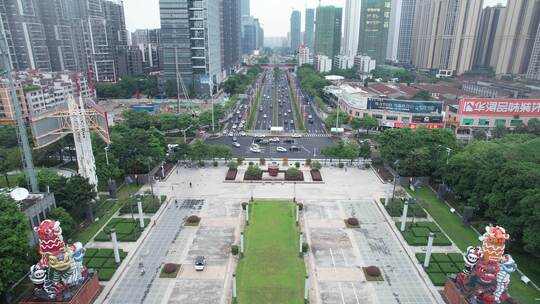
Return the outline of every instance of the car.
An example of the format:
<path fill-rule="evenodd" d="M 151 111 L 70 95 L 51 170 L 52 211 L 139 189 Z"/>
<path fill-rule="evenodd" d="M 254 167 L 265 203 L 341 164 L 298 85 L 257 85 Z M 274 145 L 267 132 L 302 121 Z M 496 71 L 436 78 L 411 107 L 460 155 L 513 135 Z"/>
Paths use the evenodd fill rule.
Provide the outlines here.
<path fill-rule="evenodd" d="M 291 113 L 291 109 L 288 109 L 288 113 Z"/>
<path fill-rule="evenodd" d="M 262 140 L 258 143 L 263 144 L 268 144 L 271 142 L 268 140 Z"/>
<path fill-rule="evenodd" d="M 203 271 L 205 267 L 206 263 L 206 260 L 204 256 L 197 256 L 195 259 L 195 261 L 194 266 L 196 271 Z"/>
<path fill-rule="evenodd" d="M 284 113 L 284 116 L 287 117 L 289 115 L 286 113 Z"/>
<path fill-rule="evenodd" d="M 236 114 L 240 114 L 240 113 L 239 109 L 237 112 L 236 110 Z"/>
<path fill-rule="evenodd" d="M 238 127 L 235 123 L 232 127 L 232 129 L 236 129 Z"/>
<path fill-rule="evenodd" d="M 287 149 L 283 147 L 280 146 L 276 148 L 277 153 L 278 152 L 283 152 L 281 153 L 287 152 Z"/>
<path fill-rule="evenodd" d="M 284 143 L 293 144 L 295 141 L 292 139 L 286 139 L 285 138 Z"/>
<path fill-rule="evenodd" d="M 260 149 L 260 146 L 258 144 L 254 143 L 252 143 L 251 147 L 253 148 Z"/>
<path fill-rule="evenodd" d="M 237 148 L 241 147 L 240 143 L 236 142 L 234 142 L 233 141 L 232 146 Z"/>
<path fill-rule="evenodd" d="M 292 152 L 300 151 L 300 148 L 296 146 L 292 146 L 288 149 Z"/>
<path fill-rule="evenodd" d="M 267 118 L 267 115 L 265 114 L 264 113 L 263 118 Z"/>
<path fill-rule="evenodd" d="M 294 123 L 294 121 L 292 120 L 290 120 L 290 124 L 293 125 Z"/>
<path fill-rule="evenodd" d="M 223 130 L 223 135 L 227 135 L 228 134 L 228 130 L 226 129 Z"/>
<path fill-rule="evenodd" d="M 281 116 L 281 112 L 278 112 L 278 116 Z"/>
<path fill-rule="evenodd" d="M 233 136 L 232 140 L 233 142 L 237 142 L 238 140 L 239 139 L 235 136 Z"/>
<path fill-rule="evenodd" d="M 254 141 L 256 143 L 258 143 L 264 139 L 260 138 L 255 138 Z"/>
<path fill-rule="evenodd" d="M 233 137 L 234 135 L 234 133 L 233 132 L 229 132 L 228 135 L 229 137 Z"/>
<path fill-rule="evenodd" d="M 242 136 L 246 136 L 247 135 L 245 131 L 242 131 L 238 133 L 240 134 L 238 135 Z"/>
<path fill-rule="evenodd" d="M 298 134 L 293 134 L 292 137 L 295 138 L 301 138 L 302 136 L 303 135 L 296 133 Z"/>
<path fill-rule="evenodd" d="M 261 150 L 257 148 L 251 147 L 249 150 L 254 153 L 261 153 Z"/>
<path fill-rule="evenodd" d="M 284 124 L 288 124 L 288 120 L 284 120 Z"/>
<path fill-rule="evenodd" d="M 246 120 L 242 119 L 241 122 L 243 124 L 247 123 L 246 122 Z"/>
<path fill-rule="evenodd" d="M 277 137 L 272 137 L 274 138 L 270 138 L 269 141 L 272 142 L 278 142 L 281 140 Z"/>

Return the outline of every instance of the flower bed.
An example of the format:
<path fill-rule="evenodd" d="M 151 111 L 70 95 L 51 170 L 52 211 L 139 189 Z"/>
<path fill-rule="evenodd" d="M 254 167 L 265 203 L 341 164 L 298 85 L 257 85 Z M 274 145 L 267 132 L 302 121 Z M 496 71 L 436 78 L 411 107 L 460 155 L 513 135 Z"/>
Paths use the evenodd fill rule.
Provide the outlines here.
<path fill-rule="evenodd" d="M 236 178 L 236 177 L 238 170 L 236 169 L 230 169 L 227 171 L 226 178 L 224 179 L 229 180 L 235 180 Z"/>
<path fill-rule="evenodd" d="M 384 277 L 383 277 L 381 272 L 379 268 L 375 266 L 370 266 L 366 267 L 362 267 L 365 277 L 367 281 L 384 281 Z"/>
<path fill-rule="evenodd" d="M 318 170 L 310 170 L 310 173 L 313 181 L 322 181 L 322 177 L 320 171 Z"/>
<path fill-rule="evenodd" d="M 195 215 L 190 215 L 186 220 L 184 226 L 198 226 L 200 222 L 201 218 Z"/>

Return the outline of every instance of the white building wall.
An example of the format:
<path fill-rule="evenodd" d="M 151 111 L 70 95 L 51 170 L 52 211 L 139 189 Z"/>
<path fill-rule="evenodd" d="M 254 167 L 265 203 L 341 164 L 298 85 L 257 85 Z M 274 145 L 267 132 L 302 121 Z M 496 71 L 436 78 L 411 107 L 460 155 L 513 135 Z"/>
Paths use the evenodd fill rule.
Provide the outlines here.
<path fill-rule="evenodd" d="M 396 63 L 397 59 L 398 45 L 400 28 L 401 18 L 402 0 L 392 0 L 391 5 L 390 21 L 389 28 L 387 46 L 387 51 L 386 58 Z"/>
<path fill-rule="evenodd" d="M 344 55 L 351 56 L 353 57 L 357 55 L 359 35 L 360 26 L 361 4 L 361 0 L 346 0 L 345 8 L 344 33 L 343 44 L 341 52 Z"/>

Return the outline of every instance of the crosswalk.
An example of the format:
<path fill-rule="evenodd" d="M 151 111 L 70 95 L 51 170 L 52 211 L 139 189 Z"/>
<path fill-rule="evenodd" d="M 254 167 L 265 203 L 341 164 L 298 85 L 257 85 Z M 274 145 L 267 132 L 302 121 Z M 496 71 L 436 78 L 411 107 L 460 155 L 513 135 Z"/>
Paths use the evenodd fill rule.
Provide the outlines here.
<path fill-rule="evenodd" d="M 328 138 L 332 136 L 330 134 L 320 133 L 307 133 L 302 135 L 304 136 L 302 137 L 324 137 Z"/>

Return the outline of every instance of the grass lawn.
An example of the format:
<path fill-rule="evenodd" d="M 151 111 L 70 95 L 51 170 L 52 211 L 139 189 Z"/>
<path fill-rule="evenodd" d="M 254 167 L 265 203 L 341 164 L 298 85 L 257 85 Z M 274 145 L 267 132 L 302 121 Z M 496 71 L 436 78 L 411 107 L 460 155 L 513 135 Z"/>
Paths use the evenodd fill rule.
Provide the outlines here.
<path fill-rule="evenodd" d="M 16 174 L 14 175 L 8 175 L 9 186 L 12 188 L 14 188 L 17 184 L 18 181 L 21 176 L 20 174 Z M 5 188 L 7 187 L 7 183 L 5 177 L 6 176 L 2 174 L 1 176 L 0 174 L 0 188 Z"/>
<path fill-rule="evenodd" d="M 83 264 L 88 268 L 93 268 L 98 272 L 98 276 L 100 281 L 107 281 L 111 279 L 115 272 L 117 268 L 116 264 L 114 260 L 114 256 L 113 249 L 107 249 L 87 248 L 83 261 Z M 120 256 L 122 262 L 127 255 L 127 252 L 120 249 Z"/>
<path fill-rule="evenodd" d="M 442 229 L 459 248 L 463 251 L 469 246 L 476 245 L 480 245 L 477 234 L 472 228 L 461 225 L 461 219 L 457 214 L 452 214 L 446 204 L 438 201 L 434 192 L 429 187 L 423 187 L 413 193 L 408 190 L 410 194 L 419 199 L 419 202 L 434 219 Z M 526 285 L 520 281 L 520 277 L 518 273 L 514 273 L 511 278 L 510 289 L 511 295 L 521 303 L 538 303 L 535 299 L 540 297 L 540 293 L 533 288 Z M 537 267 L 520 267 L 520 260 L 528 261 L 529 258 L 517 255 L 515 256 L 518 267 L 534 280 L 537 276 L 529 275 L 529 272 L 539 271 Z M 537 285 L 539 283 L 536 279 Z"/>
<path fill-rule="evenodd" d="M 266 303 L 270 304 L 303 303 L 304 279 L 306 272 L 303 259 L 298 256 L 298 247 L 299 229 L 295 224 L 295 207 L 293 203 L 284 201 L 255 201 L 250 207 L 250 223 L 245 230 L 245 254 L 239 261 L 237 269 L 238 303 L 243 304 L 255 303 L 262 304 Z"/>

